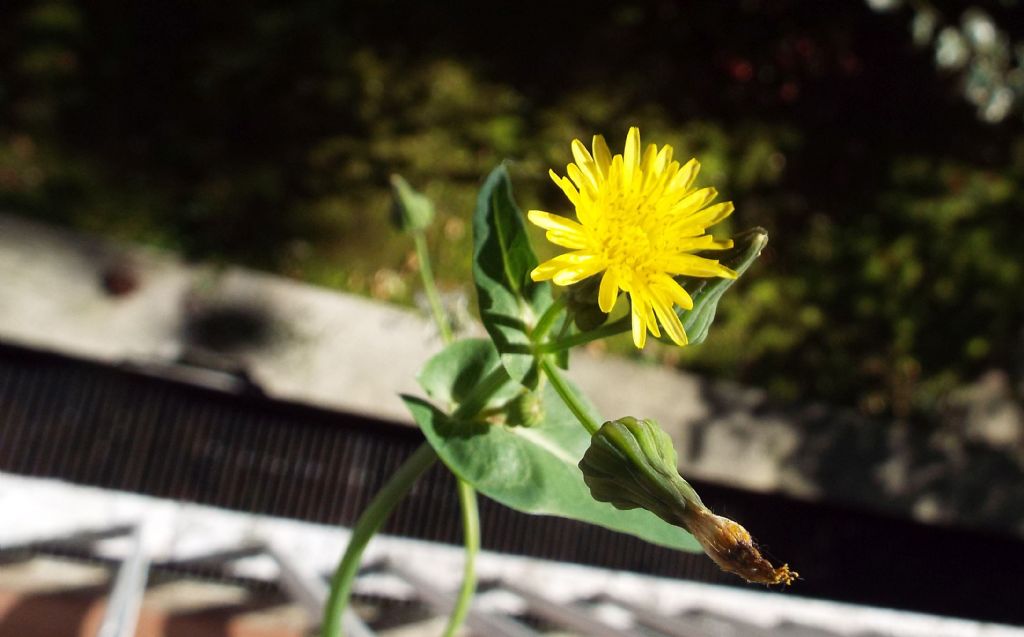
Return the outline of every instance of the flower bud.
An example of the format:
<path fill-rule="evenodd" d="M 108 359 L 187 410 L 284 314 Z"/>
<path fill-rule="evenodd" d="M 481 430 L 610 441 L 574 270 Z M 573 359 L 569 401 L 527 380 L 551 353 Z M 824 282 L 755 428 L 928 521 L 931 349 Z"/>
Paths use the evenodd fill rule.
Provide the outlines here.
<path fill-rule="evenodd" d="M 644 508 L 669 523 L 683 528 L 694 535 L 710 558 L 724 570 L 737 575 L 752 583 L 789 585 L 798 576 L 785 565 L 776 568 L 760 554 L 749 533 L 738 523 L 714 514 L 704 506 L 696 492 L 677 472 L 677 456 L 669 436 L 652 420 L 627 417 L 605 423 L 592 437 L 591 444 L 578 465 L 594 499 L 624 510 Z"/>
<path fill-rule="evenodd" d="M 669 436 L 653 420 L 625 417 L 618 420 L 606 422 L 592 438 L 591 444 L 579 464 L 592 495 L 597 501 L 608 502 L 620 509 L 644 508 L 672 524 L 681 525 L 681 513 L 691 507 L 704 507 L 696 493 L 677 472 L 677 457 Z"/>
<path fill-rule="evenodd" d="M 541 424 L 544 419 L 544 406 L 539 391 L 523 391 L 507 403 L 506 410 L 507 424 L 514 426 L 532 427 Z"/>
<path fill-rule="evenodd" d="M 572 318 L 577 328 L 582 332 L 592 331 L 605 323 L 609 315 L 601 310 L 598 304 L 598 292 L 600 281 L 600 276 L 592 276 L 567 289 L 567 312 Z"/>
<path fill-rule="evenodd" d="M 435 214 L 434 206 L 431 200 L 421 193 L 412 188 L 405 179 L 398 175 L 391 175 L 391 181 L 393 197 L 392 222 L 398 227 L 407 232 L 416 232 L 425 230 L 433 221 Z"/>

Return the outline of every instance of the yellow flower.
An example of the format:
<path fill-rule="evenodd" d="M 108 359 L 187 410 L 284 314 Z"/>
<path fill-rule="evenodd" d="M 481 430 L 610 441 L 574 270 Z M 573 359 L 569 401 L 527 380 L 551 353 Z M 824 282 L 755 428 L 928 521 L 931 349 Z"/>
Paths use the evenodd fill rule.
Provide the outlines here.
<path fill-rule="evenodd" d="M 694 252 L 732 248 L 732 240 L 717 241 L 704 230 L 729 216 L 734 209 L 731 201 L 708 206 L 718 194 L 714 188 L 694 189 L 693 184 L 701 165 L 694 158 L 682 165 L 672 159 L 673 147 L 650 144 L 642 154 L 638 127 L 628 131 L 624 153 L 612 156 L 602 135 L 594 135 L 592 155 L 578 139 L 571 142 L 575 162 L 567 165 L 567 177 L 560 177 L 553 171 L 548 172 L 575 207 L 578 222 L 545 211 L 529 210 L 529 221 L 546 230 L 548 241 L 572 250 L 545 262 L 530 272 L 534 281 L 550 280 L 564 287 L 602 272 L 597 302 L 604 313 L 611 313 L 621 290 L 629 294 L 632 307 L 632 331 L 635 347 L 643 348 L 649 330 L 656 338 L 661 335 L 659 324 L 676 344 L 685 345 L 688 339 L 673 306 L 692 309 L 693 298 L 672 278 L 677 275 L 736 278 L 737 273 L 713 260 L 695 255 Z"/>

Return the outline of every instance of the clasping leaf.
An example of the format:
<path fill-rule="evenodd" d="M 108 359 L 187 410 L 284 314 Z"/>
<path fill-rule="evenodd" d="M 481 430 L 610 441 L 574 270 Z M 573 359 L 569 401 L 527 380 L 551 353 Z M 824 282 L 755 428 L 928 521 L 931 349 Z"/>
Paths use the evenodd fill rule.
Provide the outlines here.
<path fill-rule="evenodd" d="M 489 175 L 480 191 L 473 222 L 474 242 L 474 256 L 473 271 L 481 318 L 485 328 L 492 339 L 511 378 L 531 389 L 537 387 L 538 371 L 530 334 L 542 314 L 552 303 L 550 284 L 533 282 L 529 274 L 539 263 L 530 245 L 523 220 L 523 215 L 513 199 L 511 182 L 506 167 L 500 166 Z"/>

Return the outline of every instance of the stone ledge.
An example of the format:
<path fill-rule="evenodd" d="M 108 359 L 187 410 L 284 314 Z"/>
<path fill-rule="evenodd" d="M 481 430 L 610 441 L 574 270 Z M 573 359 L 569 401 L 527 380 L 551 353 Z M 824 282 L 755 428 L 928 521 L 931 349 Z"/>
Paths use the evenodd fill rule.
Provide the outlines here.
<path fill-rule="evenodd" d="M 0 215 L 0 340 L 117 364 L 168 366 L 184 363 L 231 372 L 255 383 L 269 396 L 411 424 L 397 394 L 419 392 L 413 376 L 442 343 L 429 320 L 416 312 L 240 268 L 188 264 L 171 254 L 88 237 L 7 215 Z M 984 527 L 1024 535 L 1024 423 L 988 423 L 985 408 L 967 404 L 967 419 L 954 417 L 937 430 L 920 430 L 867 420 L 854 414 L 818 405 L 784 408 L 771 405 L 762 392 L 667 369 L 575 352 L 570 375 L 607 417 L 640 416 L 657 419 L 675 439 L 684 475 L 759 491 L 776 491 L 802 498 L 820 498 L 913 517 L 925 521 Z M 1019 404 L 1004 400 L 999 414 L 1020 414 Z"/>

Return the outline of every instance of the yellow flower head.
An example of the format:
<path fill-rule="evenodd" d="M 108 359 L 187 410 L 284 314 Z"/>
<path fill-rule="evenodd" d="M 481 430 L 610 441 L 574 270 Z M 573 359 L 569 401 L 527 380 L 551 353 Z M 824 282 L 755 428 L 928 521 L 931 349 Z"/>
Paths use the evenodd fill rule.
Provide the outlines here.
<path fill-rule="evenodd" d="M 713 260 L 692 254 L 698 251 L 729 249 L 733 241 L 717 241 L 704 231 L 730 215 L 734 209 L 731 201 L 708 206 L 718 194 L 714 188 L 694 189 L 693 184 L 701 165 L 694 158 L 682 165 L 672 159 L 673 147 L 650 144 L 642 154 L 639 131 L 635 126 L 628 131 L 624 152 L 612 156 L 602 135 L 593 136 L 592 155 L 578 139 L 572 142 L 574 162 L 567 165 L 568 178 L 549 171 L 551 177 L 575 206 L 578 222 L 544 211 L 532 210 L 527 214 L 531 222 L 547 230 L 548 241 L 573 250 L 542 263 L 530 273 L 534 281 L 550 280 L 564 287 L 602 272 L 597 302 L 604 313 L 611 313 L 621 289 L 629 294 L 632 305 L 632 331 L 635 347 L 643 348 L 648 331 L 660 338 L 659 324 L 676 344 L 685 345 L 688 339 L 673 306 L 692 309 L 693 298 L 672 278 L 677 275 L 736 278 L 737 273 Z"/>

